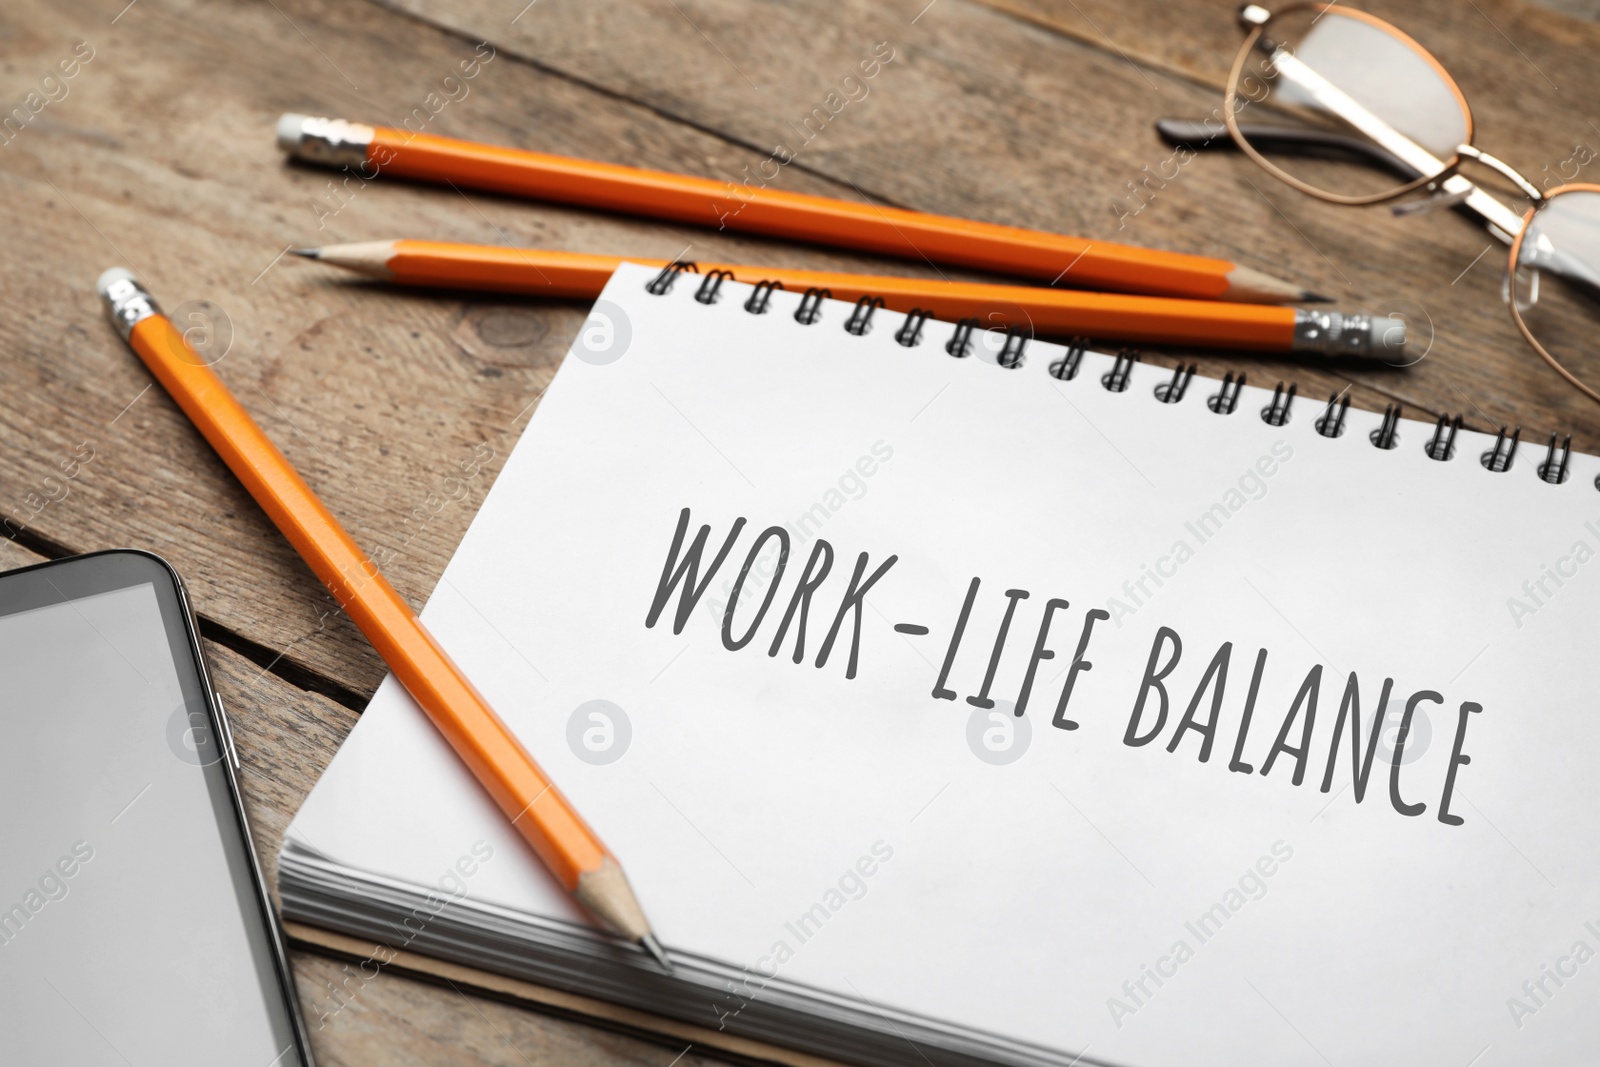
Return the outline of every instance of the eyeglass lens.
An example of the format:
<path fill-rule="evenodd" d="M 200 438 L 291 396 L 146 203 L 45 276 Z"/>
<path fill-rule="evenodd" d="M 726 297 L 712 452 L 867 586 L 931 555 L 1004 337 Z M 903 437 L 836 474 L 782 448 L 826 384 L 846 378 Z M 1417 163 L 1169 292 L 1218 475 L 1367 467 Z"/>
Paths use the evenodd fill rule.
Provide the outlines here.
<path fill-rule="evenodd" d="M 1286 175 L 1313 190 L 1339 197 L 1376 197 L 1401 188 L 1419 176 L 1438 174 L 1470 135 L 1470 116 L 1460 92 L 1431 55 L 1392 26 L 1355 10 L 1319 6 L 1285 11 L 1269 21 L 1234 83 L 1238 120 L 1250 146 Z"/>
<path fill-rule="evenodd" d="M 1600 274 L 1600 191 L 1577 189 L 1553 195 L 1528 223 L 1519 246 L 1517 263 L 1510 282 L 1510 293 L 1523 328 L 1560 364 L 1590 387 L 1600 384 Z"/>

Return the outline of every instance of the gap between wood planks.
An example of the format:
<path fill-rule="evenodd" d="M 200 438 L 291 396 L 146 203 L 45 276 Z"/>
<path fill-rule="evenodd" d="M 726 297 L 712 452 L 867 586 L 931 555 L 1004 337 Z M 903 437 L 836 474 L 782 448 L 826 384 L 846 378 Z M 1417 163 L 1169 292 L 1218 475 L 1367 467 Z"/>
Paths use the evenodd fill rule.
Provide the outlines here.
<path fill-rule="evenodd" d="M 196 619 L 201 636 L 234 652 L 281 680 L 303 691 L 317 693 L 359 714 L 370 698 L 307 666 L 291 659 L 283 652 L 257 642 L 197 611 Z M 80 551 L 29 528 L 20 531 L 4 530 L 4 537 L 38 556 L 52 561 L 75 555 Z"/>

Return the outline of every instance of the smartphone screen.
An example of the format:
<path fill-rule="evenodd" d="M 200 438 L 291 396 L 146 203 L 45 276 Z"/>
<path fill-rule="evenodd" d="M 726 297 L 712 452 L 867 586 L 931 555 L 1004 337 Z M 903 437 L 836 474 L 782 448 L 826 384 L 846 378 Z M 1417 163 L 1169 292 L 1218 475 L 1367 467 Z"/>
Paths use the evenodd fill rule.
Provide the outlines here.
<path fill-rule="evenodd" d="M 265 904 L 231 777 L 231 750 L 212 715 L 206 678 L 178 583 L 167 565 L 142 553 L 118 552 L 87 556 L 0 576 L 0 1048 L 5 1062 L 34 1064 L 283 1067 L 308 1063 L 277 934 Z"/>

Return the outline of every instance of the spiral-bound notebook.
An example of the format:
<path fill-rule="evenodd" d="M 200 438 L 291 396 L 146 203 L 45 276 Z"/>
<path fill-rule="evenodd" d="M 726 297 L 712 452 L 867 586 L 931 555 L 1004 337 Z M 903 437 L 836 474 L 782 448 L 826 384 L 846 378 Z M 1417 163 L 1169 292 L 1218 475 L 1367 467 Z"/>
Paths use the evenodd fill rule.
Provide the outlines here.
<path fill-rule="evenodd" d="M 683 276 L 650 292 L 654 271 L 625 266 L 598 303 L 425 609 L 425 621 L 619 856 L 678 969 L 670 976 L 578 914 L 393 678 L 386 681 L 288 831 L 279 877 L 287 917 L 369 939 L 374 969 L 401 953 L 426 954 L 728 1034 L 859 1064 L 1547 1064 L 1583 1062 L 1600 1044 L 1600 856 L 1592 845 L 1600 804 L 1600 667 L 1591 647 L 1600 619 L 1600 462 L 1446 430 L 1040 343 L 956 327 L 823 300 L 812 322 L 797 321 L 802 294 L 773 292 L 762 314 L 749 286 Z M 345 1002 L 308 991 L 313 1019 Z"/>

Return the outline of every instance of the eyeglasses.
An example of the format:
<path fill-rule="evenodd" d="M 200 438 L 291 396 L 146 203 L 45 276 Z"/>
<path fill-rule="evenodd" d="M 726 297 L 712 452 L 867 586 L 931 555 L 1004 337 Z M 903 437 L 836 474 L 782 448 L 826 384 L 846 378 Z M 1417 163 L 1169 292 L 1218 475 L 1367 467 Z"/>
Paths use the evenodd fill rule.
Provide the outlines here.
<path fill-rule="evenodd" d="M 1393 202 L 1396 215 L 1450 206 L 1480 219 L 1493 235 L 1510 245 L 1504 294 L 1515 324 L 1531 346 L 1566 381 L 1599 404 L 1600 392 L 1584 381 L 1600 383 L 1600 184 L 1566 184 L 1544 191 L 1502 161 L 1472 146 L 1473 118 L 1463 93 L 1435 57 L 1400 29 L 1372 15 L 1335 3 L 1298 3 L 1275 12 L 1251 3 L 1238 13 L 1247 36 L 1232 66 L 1222 111 L 1226 130 L 1238 148 L 1274 177 L 1303 192 L 1335 204 L 1364 205 Z M 1466 161 L 1489 169 L 1513 184 L 1529 203 L 1515 209 L 1459 172 Z M 1220 138 L 1216 124 L 1162 123 L 1163 135 L 1193 148 Z M 1397 203 L 1411 193 L 1427 193 L 1426 199 Z"/>

